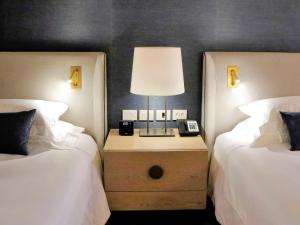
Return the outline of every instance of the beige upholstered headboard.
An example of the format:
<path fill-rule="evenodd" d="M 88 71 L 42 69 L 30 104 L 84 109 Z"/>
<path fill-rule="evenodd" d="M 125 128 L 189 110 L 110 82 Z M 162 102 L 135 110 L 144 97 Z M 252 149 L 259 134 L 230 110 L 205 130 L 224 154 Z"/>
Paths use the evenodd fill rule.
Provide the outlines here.
<path fill-rule="evenodd" d="M 69 105 L 69 109 L 61 119 L 86 128 L 87 133 L 91 134 L 97 141 L 99 147 L 103 147 L 106 130 L 106 63 L 105 53 L 95 52 L 84 53 L 64 52 L 0 52 L 0 98 L 38 99 L 45 100 L 60 101 Z M 77 65 L 82 67 L 82 89 L 70 89 L 67 81 L 70 75 L 70 67 Z"/>
<path fill-rule="evenodd" d="M 236 124 L 246 117 L 236 107 L 240 105 L 246 104 L 252 101 L 272 97 L 300 95 L 300 53 L 268 53 L 230 52 L 207 52 L 204 54 L 203 71 L 203 85 L 202 124 L 205 131 L 206 141 L 210 149 L 212 149 L 216 136 L 224 132 L 230 131 Z M 239 73 L 240 83 L 238 89 L 227 89 L 227 65 L 237 65 L 239 69 Z"/>

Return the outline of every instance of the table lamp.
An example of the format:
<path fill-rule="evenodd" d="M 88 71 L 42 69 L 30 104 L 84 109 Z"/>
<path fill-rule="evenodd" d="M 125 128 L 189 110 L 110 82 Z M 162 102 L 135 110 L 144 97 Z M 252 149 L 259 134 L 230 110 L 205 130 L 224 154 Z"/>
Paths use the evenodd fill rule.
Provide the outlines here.
<path fill-rule="evenodd" d="M 140 136 L 175 136 L 173 129 L 167 129 L 167 96 L 172 96 L 184 93 L 184 84 L 182 63 L 181 48 L 175 47 L 135 47 L 134 52 L 130 92 L 134 94 L 147 96 L 147 129 L 140 129 Z M 149 96 L 165 96 L 165 124 L 164 128 L 154 129 L 149 128 Z"/>

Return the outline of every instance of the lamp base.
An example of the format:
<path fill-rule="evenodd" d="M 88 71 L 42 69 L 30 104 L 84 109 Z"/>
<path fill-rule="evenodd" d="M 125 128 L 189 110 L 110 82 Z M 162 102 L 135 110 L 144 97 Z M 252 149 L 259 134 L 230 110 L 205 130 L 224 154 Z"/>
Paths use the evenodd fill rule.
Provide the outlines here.
<path fill-rule="evenodd" d="M 175 135 L 174 130 L 169 128 L 165 132 L 165 128 L 155 128 L 157 129 L 152 128 L 148 130 L 150 131 L 148 132 L 147 133 L 147 129 L 140 129 L 139 136 L 142 137 L 174 137 Z"/>

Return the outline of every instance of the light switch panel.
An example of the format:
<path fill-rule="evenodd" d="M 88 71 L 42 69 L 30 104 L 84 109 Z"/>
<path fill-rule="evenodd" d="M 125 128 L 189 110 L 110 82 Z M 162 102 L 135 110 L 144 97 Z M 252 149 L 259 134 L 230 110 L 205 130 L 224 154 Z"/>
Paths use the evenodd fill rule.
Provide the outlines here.
<path fill-rule="evenodd" d="M 172 119 L 175 120 L 183 119 L 187 119 L 187 110 L 185 109 L 181 110 L 177 109 L 173 109 L 175 110 L 172 110 Z"/>
<path fill-rule="evenodd" d="M 156 110 L 156 120 L 159 121 L 164 121 L 165 119 L 165 110 Z M 171 110 L 167 110 L 167 120 L 171 120 Z"/>
<path fill-rule="evenodd" d="M 139 121 L 146 121 L 147 119 L 147 110 L 139 110 Z M 154 110 L 149 110 L 149 120 L 152 121 L 154 120 Z"/>
<path fill-rule="evenodd" d="M 137 119 L 137 110 L 122 110 L 122 120 L 127 120 L 136 121 Z"/>

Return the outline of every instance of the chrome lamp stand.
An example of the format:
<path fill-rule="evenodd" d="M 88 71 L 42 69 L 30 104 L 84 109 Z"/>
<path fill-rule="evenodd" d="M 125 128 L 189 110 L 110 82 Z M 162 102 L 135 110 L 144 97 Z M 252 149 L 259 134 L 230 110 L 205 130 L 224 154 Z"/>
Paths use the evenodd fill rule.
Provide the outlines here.
<path fill-rule="evenodd" d="M 142 137 L 171 137 L 175 136 L 174 130 L 170 128 L 167 128 L 167 97 L 165 97 L 165 115 L 164 128 L 150 128 L 149 115 L 149 96 L 147 96 L 147 125 L 146 129 L 140 129 L 139 136 Z"/>

